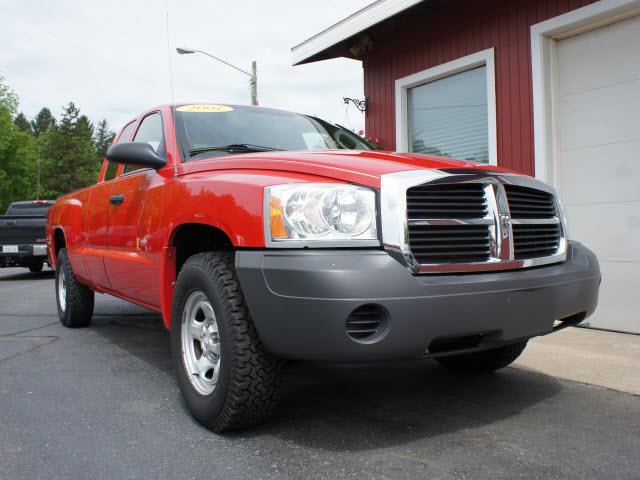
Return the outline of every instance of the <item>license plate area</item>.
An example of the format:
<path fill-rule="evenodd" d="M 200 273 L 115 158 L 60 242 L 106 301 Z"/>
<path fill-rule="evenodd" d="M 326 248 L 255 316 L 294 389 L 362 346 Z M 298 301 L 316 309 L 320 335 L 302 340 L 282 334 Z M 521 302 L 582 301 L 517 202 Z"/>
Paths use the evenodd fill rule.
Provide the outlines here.
<path fill-rule="evenodd" d="M 19 251 L 18 246 L 16 245 L 3 245 L 2 248 L 2 252 L 5 253 L 18 253 Z"/>

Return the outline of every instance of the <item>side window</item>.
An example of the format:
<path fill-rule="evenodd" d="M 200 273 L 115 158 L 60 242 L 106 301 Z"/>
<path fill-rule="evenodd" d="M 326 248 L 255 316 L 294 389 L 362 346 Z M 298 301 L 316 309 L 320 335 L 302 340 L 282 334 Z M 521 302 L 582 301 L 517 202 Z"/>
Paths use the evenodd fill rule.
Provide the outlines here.
<path fill-rule="evenodd" d="M 133 129 L 135 125 L 135 121 L 128 124 L 123 128 L 121 133 L 116 143 L 127 142 L 131 137 Z M 119 165 L 109 161 L 105 174 L 104 181 L 108 181 L 114 179 L 116 176 L 118 166 Z"/>
<path fill-rule="evenodd" d="M 135 125 L 135 121 L 133 121 L 125 126 L 123 129 L 121 134 L 118 139 L 117 143 L 126 142 L 130 141 L 131 136 Z"/>
<path fill-rule="evenodd" d="M 118 164 L 112 162 L 108 162 L 107 169 L 105 173 L 104 181 L 108 181 L 114 179 L 116 175 Z"/>
<path fill-rule="evenodd" d="M 152 146 L 158 155 L 165 156 L 166 152 L 161 114 L 157 112 L 144 117 L 136 133 L 133 142 L 145 142 Z M 140 170 L 140 167 L 126 166 L 123 172 L 125 174 L 135 171 Z"/>

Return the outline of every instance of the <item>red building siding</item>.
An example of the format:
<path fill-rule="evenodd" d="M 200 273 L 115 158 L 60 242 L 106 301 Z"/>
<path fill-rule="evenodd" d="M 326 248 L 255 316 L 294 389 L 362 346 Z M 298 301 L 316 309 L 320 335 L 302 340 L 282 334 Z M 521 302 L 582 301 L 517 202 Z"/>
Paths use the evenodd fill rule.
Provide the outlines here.
<path fill-rule="evenodd" d="M 395 23 L 372 35 L 373 48 L 364 61 L 364 89 L 368 104 L 366 127 L 368 135 L 379 138 L 384 149 L 395 150 L 395 80 L 491 47 L 495 49 L 497 136 L 497 148 L 498 164 L 530 175 L 534 173 L 533 120 L 531 74 L 530 26 L 545 20 L 592 3 L 595 0 L 529 0 L 525 1 L 505 0 L 455 0 L 442 2 L 442 8 L 419 15 L 401 17 L 390 21 Z"/>

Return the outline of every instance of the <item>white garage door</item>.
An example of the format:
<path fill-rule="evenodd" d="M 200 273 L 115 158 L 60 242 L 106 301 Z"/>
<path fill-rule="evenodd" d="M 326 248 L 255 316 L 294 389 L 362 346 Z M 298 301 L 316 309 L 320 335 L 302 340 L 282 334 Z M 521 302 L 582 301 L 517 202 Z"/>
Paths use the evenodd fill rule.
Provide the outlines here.
<path fill-rule="evenodd" d="M 589 322 L 594 327 L 640 333 L 640 15 L 560 41 L 558 45 L 559 131 L 559 191 L 566 209 L 570 236 L 581 241 L 597 253 L 600 261 L 603 277 L 599 308 Z"/>

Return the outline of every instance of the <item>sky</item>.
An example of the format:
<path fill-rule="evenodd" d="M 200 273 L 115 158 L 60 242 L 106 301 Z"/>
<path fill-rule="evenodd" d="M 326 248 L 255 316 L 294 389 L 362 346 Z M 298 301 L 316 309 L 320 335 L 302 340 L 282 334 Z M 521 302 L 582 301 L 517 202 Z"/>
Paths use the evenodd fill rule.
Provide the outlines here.
<path fill-rule="evenodd" d="M 169 62 L 173 73 L 173 97 L 176 102 L 250 103 L 249 77 L 201 54 L 178 55 L 174 49 L 180 45 L 207 51 L 249 72 L 252 60 L 256 60 L 258 67 L 258 97 L 260 105 L 310 114 L 359 130 L 364 127 L 364 115 L 354 108 L 343 104 L 342 97 L 363 98 L 362 64 L 356 60 L 338 59 L 291 67 L 291 47 L 369 4 L 372 0 L 113 0 L 0 0 L 0 74 L 20 97 L 20 109 L 29 117 L 35 116 L 42 106 L 48 106 L 57 118 L 65 104 L 72 100 L 95 124 L 105 117 L 112 129 L 118 130 L 129 120 L 153 105 L 171 102 Z"/>

